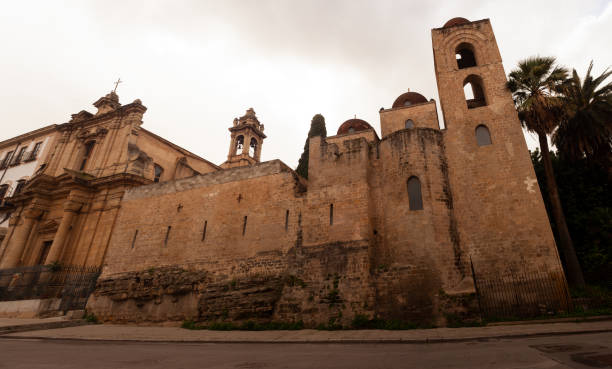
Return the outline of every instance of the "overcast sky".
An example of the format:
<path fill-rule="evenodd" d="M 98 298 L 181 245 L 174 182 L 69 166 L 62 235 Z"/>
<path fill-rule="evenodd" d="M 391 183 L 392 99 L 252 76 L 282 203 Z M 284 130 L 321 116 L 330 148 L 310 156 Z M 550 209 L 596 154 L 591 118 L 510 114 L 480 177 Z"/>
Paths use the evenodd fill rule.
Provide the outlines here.
<path fill-rule="evenodd" d="M 313 114 L 320 113 L 326 117 L 328 135 L 333 135 L 341 123 L 355 115 L 369 122 L 380 133 L 379 108 L 389 108 L 396 97 L 408 89 L 438 100 L 431 47 L 431 29 L 440 27 L 451 18 L 459 16 L 474 20 L 490 18 L 507 72 L 521 59 L 535 54 L 556 56 L 560 63 L 584 73 L 590 60 L 594 60 L 596 73 L 612 64 L 612 0 L 552 1 L 401 1 L 315 0 L 197 1 L 50 1 L 0 1 L 0 100 L 1 140 L 50 124 L 67 122 L 72 114 L 84 109 L 95 113 L 92 103 L 112 89 L 114 80 L 122 78 L 117 93 L 124 104 L 139 98 L 148 109 L 144 117 L 144 127 L 219 165 L 227 158 L 231 121 L 250 107 L 254 108 L 268 136 L 263 145 L 262 160 L 280 159 L 292 167 L 296 167 Z"/>

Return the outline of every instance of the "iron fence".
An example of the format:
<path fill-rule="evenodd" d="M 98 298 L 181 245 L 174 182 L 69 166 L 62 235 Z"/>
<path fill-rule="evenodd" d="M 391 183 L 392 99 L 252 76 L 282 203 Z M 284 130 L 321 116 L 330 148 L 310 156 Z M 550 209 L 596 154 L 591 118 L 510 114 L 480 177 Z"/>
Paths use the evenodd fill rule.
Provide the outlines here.
<path fill-rule="evenodd" d="M 512 271 L 504 275 L 480 275 L 475 272 L 472 264 L 472 271 L 482 317 L 489 320 L 519 318 L 529 318 L 573 311 L 573 306 L 565 278 L 562 272 Z"/>
<path fill-rule="evenodd" d="M 93 291 L 97 279 L 101 271 L 99 267 L 65 266 L 39 266 L 20 267 L 8 269 L 0 269 L 0 301 L 24 300 L 29 299 L 61 298 L 61 310 L 84 309 L 89 294 Z"/>

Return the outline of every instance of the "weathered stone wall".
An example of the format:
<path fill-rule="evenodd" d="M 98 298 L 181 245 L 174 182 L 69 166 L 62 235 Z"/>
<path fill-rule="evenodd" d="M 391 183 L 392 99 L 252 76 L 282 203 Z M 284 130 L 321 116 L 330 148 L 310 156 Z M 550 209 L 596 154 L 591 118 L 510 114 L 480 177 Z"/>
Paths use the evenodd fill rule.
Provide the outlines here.
<path fill-rule="evenodd" d="M 373 265 L 377 278 L 378 307 L 388 316 L 399 318 L 410 316 L 431 317 L 440 314 L 436 309 L 438 290 L 452 291 L 467 275 L 462 260 L 462 251 L 452 208 L 452 195 L 447 176 L 447 161 L 441 132 L 437 129 L 415 128 L 399 130 L 385 137 L 380 143 L 376 182 L 374 190 L 378 223 L 376 229 L 377 246 L 374 253 Z M 420 180 L 423 203 L 423 210 L 410 210 L 407 187 L 408 178 L 415 176 Z"/>
<path fill-rule="evenodd" d="M 460 239 L 468 256 L 472 258 L 478 273 L 507 273 L 513 268 L 519 270 L 561 271 L 561 267 L 550 227 L 517 114 L 510 93 L 505 87 L 506 79 L 495 37 L 489 19 L 450 27 L 432 30 L 432 34 L 436 74 L 446 129 L 444 135 L 449 176 Z M 468 109 L 463 89 L 464 82 L 470 74 L 481 78 L 487 106 Z M 461 42 L 473 45 L 477 66 L 460 69 L 457 64 L 455 49 Z M 490 131 L 492 144 L 478 147 L 474 131 L 480 123 L 486 125 Z"/>
<path fill-rule="evenodd" d="M 347 325 L 356 315 L 443 324 L 446 316 L 460 315 L 472 319 L 476 308 L 470 260 L 479 275 L 511 273 L 514 269 L 559 272 L 561 268 L 535 176 L 510 94 L 505 89 L 505 77 L 489 21 L 485 20 L 432 31 L 436 71 L 446 129 L 439 131 L 435 102 L 381 111 L 382 141 L 372 130 L 309 140 L 309 181 L 300 178 L 280 161 L 233 168 L 182 179 L 128 189 L 123 199 L 98 286 L 88 303 L 88 309 L 105 321 L 156 321 L 192 319 L 202 321 L 278 320 L 303 322 L 308 326 L 339 323 Z M 487 105 L 469 110 L 463 92 L 464 78 L 473 74 L 482 77 Z M 463 41 L 474 45 L 478 66 L 458 70 L 454 48 Z M 410 210 L 407 183 L 412 175 L 420 180 L 423 208 Z M 475 127 L 485 123 L 493 136 L 491 146 L 476 145 Z M 405 119 L 413 119 L 416 128 L 404 129 Z"/>
<path fill-rule="evenodd" d="M 393 108 L 380 111 L 381 129 L 381 133 L 383 138 L 392 133 L 399 130 L 405 129 L 406 120 L 410 119 L 414 122 L 414 127 L 421 128 L 429 128 L 438 130 L 440 128 L 437 113 L 435 101 L 427 102 L 405 107 Z"/>

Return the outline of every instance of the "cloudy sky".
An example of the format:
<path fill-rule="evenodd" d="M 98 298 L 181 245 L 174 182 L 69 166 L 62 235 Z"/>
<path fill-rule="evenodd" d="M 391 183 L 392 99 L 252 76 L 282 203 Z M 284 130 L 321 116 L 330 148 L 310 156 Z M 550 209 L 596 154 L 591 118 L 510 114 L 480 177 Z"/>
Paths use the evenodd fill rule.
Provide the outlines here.
<path fill-rule="evenodd" d="M 123 104 L 140 98 L 149 109 L 144 117 L 144 127 L 218 164 L 225 161 L 229 143 L 228 126 L 250 106 L 255 109 L 268 137 L 263 146 L 262 160 L 280 159 L 292 166 L 296 166 L 313 114 L 320 113 L 326 117 L 328 133 L 333 134 L 344 120 L 357 116 L 369 122 L 380 132 L 378 109 L 391 106 L 395 98 L 409 88 L 437 101 L 430 30 L 457 16 L 477 20 L 490 17 L 507 73 L 521 59 L 535 54 L 556 56 L 560 63 L 583 73 L 592 58 L 597 72 L 612 64 L 612 0 L 552 1 L 403 1 L 320 0 L 166 1 L 2 1 L 0 5 L 0 100 L 1 140 L 50 124 L 67 122 L 72 114 L 84 109 L 95 112 L 92 103 L 112 89 L 114 81 L 121 77 L 118 93 Z"/>

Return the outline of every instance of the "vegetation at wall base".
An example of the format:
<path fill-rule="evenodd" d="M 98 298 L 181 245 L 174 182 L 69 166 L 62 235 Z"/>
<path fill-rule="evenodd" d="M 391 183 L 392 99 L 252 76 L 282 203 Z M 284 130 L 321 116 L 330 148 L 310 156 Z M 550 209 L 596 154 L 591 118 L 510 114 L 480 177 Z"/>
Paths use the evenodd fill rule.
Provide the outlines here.
<path fill-rule="evenodd" d="M 87 311 L 84 317 L 84 320 L 90 323 L 92 323 L 96 324 L 100 323 L 98 319 L 93 313 L 89 313 L 88 315 Z"/>

